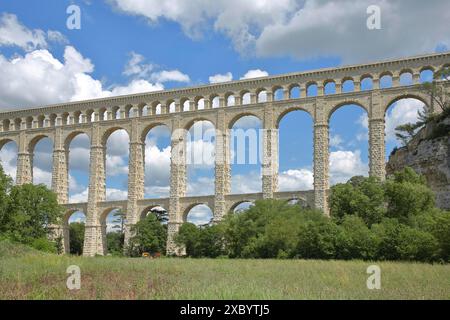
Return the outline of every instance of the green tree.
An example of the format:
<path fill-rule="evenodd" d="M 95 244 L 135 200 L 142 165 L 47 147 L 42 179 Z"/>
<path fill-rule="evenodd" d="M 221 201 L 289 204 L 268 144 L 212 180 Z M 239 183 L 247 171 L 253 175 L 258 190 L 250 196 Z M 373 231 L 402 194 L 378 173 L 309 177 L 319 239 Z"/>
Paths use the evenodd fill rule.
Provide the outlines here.
<path fill-rule="evenodd" d="M 44 185 L 37 185 L 28 184 L 20 186 L 12 186 L 9 196 L 8 210 L 5 223 L 6 234 L 13 240 L 24 243 L 29 244 L 35 239 L 44 238 L 49 235 L 51 225 L 60 223 L 63 211 L 62 207 L 57 202 L 56 194 L 51 191 Z"/>
<path fill-rule="evenodd" d="M 9 193 L 12 187 L 12 180 L 9 176 L 5 174 L 3 169 L 0 164 L 0 234 L 4 234 L 8 229 L 6 228 L 10 225 L 11 216 L 9 212 L 9 204 L 10 200 L 9 197 Z"/>
<path fill-rule="evenodd" d="M 85 223 L 83 222 L 74 222 L 69 225 L 69 233 L 70 253 L 76 255 L 81 255 L 83 251 L 84 242 L 85 228 Z"/>
<path fill-rule="evenodd" d="M 132 228 L 132 232 L 134 235 L 130 240 L 129 245 L 127 249 L 128 254 L 132 256 L 141 256 L 143 252 L 156 253 L 165 253 L 167 237 L 167 225 L 163 225 L 154 214 L 149 214 L 147 217 L 140 221 Z"/>
<path fill-rule="evenodd" d="M 108 253 L 112 255 L 119 256 L 123 255 L 124 237 L 124 233 L 120 232 L 111 232 L 107 233 L 107 245 Z"/>
<path fill-rule="evenodd" d="M 363 177 L 354 177 L 344 184 L 337 184 L 331 188 L 330 203 L 330 212 L 331 216 L 339 221 L 348 215 L 355 215 L 362 218 L 368 226 L 381 221 L 386 212 L 385 197 L 385 192 L 383 184 L 378 179 L 371 177 L 367 178 Z"/>
<path fill-rule="evenodd" d="M 408 223 L 411 217 L 419 214 L 422 212 L 427 212 L 434 208 L 435 202 L 435 197 L 431 189 L 427 186 L 424 178 L 416 173 L 410 168 L 408 167 L 403 170 L 395 173 L 394 176 L 386 181 L 386 195 L 388 206 L 386 216 L 392 218 L 396 218 L 403 223 Z"/>

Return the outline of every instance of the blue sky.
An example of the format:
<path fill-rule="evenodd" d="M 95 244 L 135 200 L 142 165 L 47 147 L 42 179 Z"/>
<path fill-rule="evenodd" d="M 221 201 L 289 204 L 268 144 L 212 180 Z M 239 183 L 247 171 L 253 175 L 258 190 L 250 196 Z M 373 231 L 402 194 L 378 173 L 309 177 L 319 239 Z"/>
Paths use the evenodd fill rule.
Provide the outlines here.
<path fill-rule="evenodd" d="M 216 81 L 300 71 L 447 50 L 450 40 L 447 23 L 450 6 L 442 1 L 401 1 L 393 3 L 382 1 L 304 1 L 288 0 L 272 1 L 204 0 L 142 1 L 130 0 L 86 1 L 15 0 L 0 2 L 0 108 L 6 110 L 67 101 L 204 84 Z M 355 106 L 345 106 L 334 113 L 330 123 L 330 183 L 344 182 L 354 174 L 368 175 L 367 118 L 364 111 Z M 279 177 L 281 190 L 299 190 L 312 188 L 312 121 L 306 113 L 298 111 L 288 114 L 280 123 L 280 164 Z M 146 197 L 167 197 L 170 157 L 170 132 L 163 128 L 156 128 L 147 135 L 146 156 Z M 126 199 L 128 153 L 125 132 L 115 132 L 108 142 L 107 169 L 108 199 Z M 89 139 L 79 135 L 71 144 L 70 167 L 70 196 L 73 201 L 85 201 L 87 194 L 89 157 Z M 415 120 L 417 110 L 423 106 L 417 101 L 403 100 L 389 110 L 386 121 L 387 154 L 399 143 L 393 138 L 395 125 Z M 257 192 L 261 190 L 260 163 L 252 165 L 232 164 L 232 192 Z M 213 165 L 188 166 L 188 195 L 214 193 Z M 42 140 L 35 149 L 35 182 L 51 183 L 51 140 Z M 382 29 L 369 31 L 366 26 L 367 8 L 371 4 L 380 5 Z M 15 145 L 6 145 L 0 152 L 2 163 L 8 173 L 15 175 Z M 81 30 L 69 30 L 66 25 L 68 5 L 78 5 L 81 11 Z M 194 208 L 190 219 L 197 222 L 207 222 L 208 208 Z M 260 128 L 259 119 L 242 118 L 235 128 Z M 209 141 L 191 141 L 193 148 L 214 148 Z M 198 123 L 205 129 L 209 128 L 207 123 Z M 417 15 L 422 23 L 418 26 Z"/>

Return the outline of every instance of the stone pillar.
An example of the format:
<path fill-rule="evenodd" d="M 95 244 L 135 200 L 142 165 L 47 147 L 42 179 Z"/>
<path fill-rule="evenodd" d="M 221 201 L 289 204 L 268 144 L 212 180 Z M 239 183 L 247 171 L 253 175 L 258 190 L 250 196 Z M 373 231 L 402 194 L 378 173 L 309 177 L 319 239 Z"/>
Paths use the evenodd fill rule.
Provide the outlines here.
<path fill-rule="evenodd" d="M 317 122 L 317 119 L 314 125 L 314 194 L 315 208 L 323 211 L 325 215 L 329 215 L 328 200 L 327 196 L 329 188 L 329 127 L 327 121 Z"/>
<path fill-rule="evenodd" d="M 180 198 L 185 196 L 186 190 L 186 131 L 180 126 L 181 118 L 177 116 L 173 121 L 172 128 L 173 128 L 171 140 L 171 155 L 170 188 L 169 211 L 168 231 L 167 248 L 167 255 L 180 255 L 184 254 L 184 249 L 177 246 L 174 241 L 174 238 L 183 222 L 182 211 L 180 202 Z"/>
<path fill-rule="evenodd" d="M 373 93 L 371 99 L 371 113 L 369 117 L 369 158 L 370 176 L 376 177 L 383 181 L 386 175 L 385 162 L 385 131 L 384 108 L 381 97 L 379 93 Z"/>
<path fill-rule="evenodd" d="M 33 177 L 33 166 L 32 161 L 33 163 L 33 155 L 30 150 L 28 145 L 28 141 L 24 132 L 21 132 L 19 138 L 18 154 L 17 163 L 16 184 L 19 185 L 28 184 L 32 183 Z"/>
<path fill-rule="evenodd" d="M 279 143 L 278 136 L 278 128 L 276 128 L 276 120 L 274 117 L 272 108 L 265 108 L 264 120 L 263 141 L 262 174 L 262 190 L 264 199 L 270 199 L 274 198 L 274 193 L 277 192 L 278 186 L 278 147 Z"/>
<path fill-rule="evenodd" d="M 231 179 L 230 156 L 230 131 L 227 126 L 225 109 L 218 112 L 216 133 L 215 156 L 215 182 L 214 215 L 213 220 L 215 223 L 221 221 L 227 213 L 226 197 L 231 191 Z"/>
<path fill-rule="evenodd" d="M 145 160 L 145 145 L 142 141 L 140 133 L 137 119 L 133 119 L 131 129 L 129 160 L 128 189 L 128 200 L 126 216 L 125 231 L 125 243 L 124 248 L 128 246 L 129 240 L 133 235 L 130 229 L 139 221 L 138 201 L 144 198 Z"/>
<path fill-rule="evenodd" d="M 64 204 L 68 203 L 68 160 L 69 150 L 66 150 L 65 142 L 63 140 L 62 133 L 62 129 L 58 127 L 55 131 L 55 137 L 53 155 L 52 185 L 52 190 L 56 193 L 59 204 Z"/>
<path fill-rule="evenodd" d="M 100 221 L 100 214 L 98 206 L 98 202 L 105 201 L 106 197 L 105 180 L 105 147 L 102 140 L 100 126 L 96 123 L 94 123 L 92 129 L 90 160 L 90 173 L 89 190 L 86 222 L 83 255 L 88 256 L 93 256 L 97 254 L 104 255 L 106 250 L 102 237 L 102 227 Z"/>

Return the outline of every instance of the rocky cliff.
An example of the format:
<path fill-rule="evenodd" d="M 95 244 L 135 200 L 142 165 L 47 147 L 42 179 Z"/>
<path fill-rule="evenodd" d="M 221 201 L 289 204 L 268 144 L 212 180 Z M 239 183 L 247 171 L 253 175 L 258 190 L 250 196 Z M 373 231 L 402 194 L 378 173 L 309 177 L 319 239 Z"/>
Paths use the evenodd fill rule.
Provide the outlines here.
<path fill-rule="evenodd" d="M 443 209 L 450 210 L 450 116 L 437 124 L 433 123 L 428 125 L 420 131 L 414 137 L 406 146 L 393 151 L 386 166 L 386 170 L 388 175 L 407 166 L 412 167 L 416 172 L 425 176 L 429 186 L 436 193 L 436 205 Z"/>

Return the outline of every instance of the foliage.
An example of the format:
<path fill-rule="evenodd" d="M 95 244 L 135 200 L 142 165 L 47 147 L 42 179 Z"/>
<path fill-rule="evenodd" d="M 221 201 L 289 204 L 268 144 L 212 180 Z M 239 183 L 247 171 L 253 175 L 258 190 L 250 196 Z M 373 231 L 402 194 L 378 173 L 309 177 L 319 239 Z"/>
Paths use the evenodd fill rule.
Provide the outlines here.
<path fill-rule="evenodd" d="M 77 255 L 81 255 L 83 251 L 84 241 L 85 230 L 85 226 L 84 222 L 74 222 L 69 225 L 69 231 L 70 253 L 73 254 Z"/>
<path fill-rule="evenodd" d="M 108 253 L 115 256 L 119 256 L 123 255 L 124 237 L 124 233 L 120 232 L 108 232 L 106 236 Z"/>
<path fill-rule="evenodd" d="M 131 231 L 134 235 L 130 240 L 127 249 L 127 254 L 131 256 L 141 256 L 143 252 L 156 253 L 165 253 L 167 234 L 167 225 L 162 224 L 159 220 L 157 216 L 153 214 L 149 214 L 148 216 L 140 221 L 133 227 Z"/>
<path fill-rule="evenodd" d="M 186 253 L 189 256 L 198 258 L 203 257 L 215 258 L 225 254 L 224 247 L 224 237 L 222 225 L 213 225 L 200 228 L 191 223 L 186 223 L 181 226 L 178 234 L 175 239 L 176 243 L 185 247 Z"/>
<path fill-rule="evenodd" d="M 347 215 L 355 215 L 362 218 L 366 224 L 370 226 L 374 223 L 380 222 L 386 212 L 385 203 L 385 193 L 383 184 L 375 178 L 354 177 L 344 184 L 338 184 L 332 187 L 330 198 L 330 212 L 333 218 L 340 220 Z"/>

